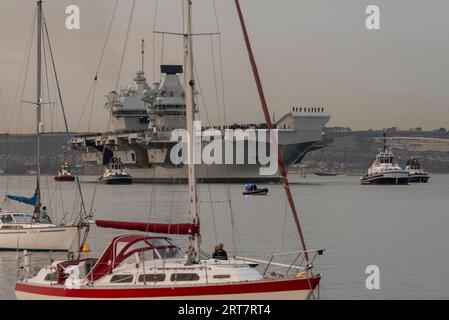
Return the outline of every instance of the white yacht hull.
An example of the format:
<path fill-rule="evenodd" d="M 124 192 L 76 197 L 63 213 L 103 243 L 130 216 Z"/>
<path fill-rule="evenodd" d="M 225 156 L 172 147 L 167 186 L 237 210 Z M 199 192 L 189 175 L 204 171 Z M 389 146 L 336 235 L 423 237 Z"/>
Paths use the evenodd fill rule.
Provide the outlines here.
<path fill-rule="evenodd" d="M 39 227 L 15 229 L 0 229 L 0 251 L 14 251 L 18 250 L 39 251 L 68 251 L 70 248 L 77 233 L 77 226 L 67 226 L 63 227 Z"/>
<path fill-rule="evenodd" d="M 280 292 L 245 294 L 220 295 L 202 296 L 193 296 L 171 297 L 162 297 L 158 298 L 154 297 L 144 298 L 116 298 L 114 299 L 127 300 L 180 300 L 178 299 L 187 300 L 309 300 L 312 294 L 313 290 L 298 290 L 296 291 Z M 85 299 L 94 300 L 105 300 L 105 298 L 84 298 L 64 297 L 43 295 L 16 291 L 16 298 L 19 300 L 87 300 Z"/>

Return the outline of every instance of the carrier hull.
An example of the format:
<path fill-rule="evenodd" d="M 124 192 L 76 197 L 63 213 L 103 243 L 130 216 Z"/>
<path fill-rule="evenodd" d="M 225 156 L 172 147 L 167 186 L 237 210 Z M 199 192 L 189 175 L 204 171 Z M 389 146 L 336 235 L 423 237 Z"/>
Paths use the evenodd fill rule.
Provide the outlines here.
<path fill-rule="evenodd" d="M 112 157 L 120 158 L 128 173 L 132 176 L 135 183 L 182 183 L 187 181 L 187 166 L 174 166 L 170 160 L 170 152 L 175 143 L 166 138 L 154 137 L 153 133 L 147 130 L 133 132 L 114 132 L 85 135 L 76 137 L 71 140 L 72 147 L 80 151 L 84 165 L 94 168 L 108 163 Z M 279 150 L 288 171 L 294 164 L 300 163 L 308 152 L 327 146 L 322 134 L 325 124 L 331 119 L 328 113 L 297 113 L 287 114 L 278 123 L 278 127 L 284 128 L 283 122 L 287 122 L 291 126 L 284 129 L 278 129 Z M 261 165 L 245 158 L 243 164 L 212 164 L 208 165 L 203 163 L 197 165 L 197 177 L 200 182 L 210 183 L 273 182 L 279 182 L 279 175 L 277 171 L 269 175 L 260 174 Z M 238 142 L 233 141 L 233 150 L 237 149 Z M 248 149 L 245 144 L 245 155 Z"/>

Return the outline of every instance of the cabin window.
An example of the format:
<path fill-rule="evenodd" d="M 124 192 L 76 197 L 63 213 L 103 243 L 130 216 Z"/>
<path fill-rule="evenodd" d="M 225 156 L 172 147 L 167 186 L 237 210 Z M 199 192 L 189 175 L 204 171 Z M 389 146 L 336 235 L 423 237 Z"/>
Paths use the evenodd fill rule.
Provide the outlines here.
<path fill-rule="evenodd" d="M 172 274 L 171 277 L 171 281 L 198 281 L 200 278 L 198 274 L 194 273 L 179 273 L 175 274 Z"/>
<path fill-rule="evenodd" d="M 19 214 L 15 214 L 14 217 L 15 221 L 19 223 L 26 222 L 28 222 L 32 219 L 28 219 L 27 216 Z"/>
<path fill-rule="evenodd" d="M 115 275 L 111 277 L 110 282 L 111 283 L 129 283 L 133 282 L 133 275 Z"/>
<path fill-rule="evenodd" d="M 13 219 L 11 215 L 4 215 L 0 217 L 0 218 L 3 224 L 4 223 L 13 223 Z"/>
<path fill-rule="evenodd" d="M 161 259 L 174 258 L 178 257 L 178 249 L 176 248 L 168 248 L 164 249 L 159 249 L 157 250 L 159 254 L 161 257 Z"/>
<path fill-rule="evenodd" d="M 46 281 L 50 281 L 54 282 L 57 281 L 58 277 L 57 276 L 57 272 L 52 272 L 54 273 L 50 273 L 46 275 L 44 280 Z"/>
<path fill-rule="evenodd" d="M 160 282 L 165 281 L 166 277 L 166 275 L 164 274 L 140 274 L 138 278 L 138 282 Z"/>
<path fill-rule="evenodd" d="M 228 274 L 223 274 L 219 275 L 213 275 L 213 278 L 216 279 L 225 279 L 230 278 L 230 275 Z"/>

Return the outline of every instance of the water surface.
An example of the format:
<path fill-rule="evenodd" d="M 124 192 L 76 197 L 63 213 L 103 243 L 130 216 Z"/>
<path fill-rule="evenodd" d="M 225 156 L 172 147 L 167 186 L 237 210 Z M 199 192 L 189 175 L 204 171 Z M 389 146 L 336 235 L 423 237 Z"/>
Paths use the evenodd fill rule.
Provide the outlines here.
<path fill-rule="evenodd" d="M 314 270 L 323 274 L 320 292 L 321 299 L 449 299 L 449 278 L 448 273 L 449 260 L 449 175 L 434 175 L 428 184 L 413 184 L 406 186 L 361 186 L 356 176 L 321 177 L 310 176 L 301 180 L 293 175 L 292 190 L 299 212 L 304 233 L 308 248 L 326 248 L 325 254 L 317 259 Z M 246 197 L 241 196 L 243 185 L 202 184 L 199 188 L 202 240 L 202 248 L 210 252 L 217 242 L 223 242 L 228 253 L 266 259 L 274 252 L 283 252 L 299 249 L 297 233 L 290 213 L 287 208 L 282 186 L 275 184 L 261 185 L 269 188 L 268 196 Z M 154 185 L 136 184 L 129 186 L 114 186 L 96 185 L 90 176 L 83 179 L 83 190 L 86 204 L 89 208 L 96 188 L 94 206 L 96 218 L 138 221 L 187 222 L 186 185 Z M 74 183 L 54 183 L 51 177 L 46 177 L 44 183 L 44 205 L 50 207 L 55 220 L 73 220 L 79 211 L 79 201 Z M 0 253 L 0 299 L 14 299 L 13 291 L 17 266 L 16 253 Z M 0 194 L 7 192 L 31 196 L 34 188 L 34 177 L 0 177 Z M 121 232 L 92 228 L 88 242 L 92 250 L 91 255 L 100 254 L 110 239 Z M 368 265 L 377 265 L 380 269 L 380 290 L 367 290 L 365 286 L 365 270 Z M 33 254 L 33 264 L 37 267 L 48 262 L 49 254 Z M 187 242 L 183 237 L 174 237 L 184 249 Z"/>

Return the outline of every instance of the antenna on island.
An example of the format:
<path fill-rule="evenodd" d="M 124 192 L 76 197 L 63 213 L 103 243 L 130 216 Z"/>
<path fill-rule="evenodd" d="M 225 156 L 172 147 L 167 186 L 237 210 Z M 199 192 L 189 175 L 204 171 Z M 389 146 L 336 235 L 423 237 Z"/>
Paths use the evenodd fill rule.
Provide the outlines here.
<path fill-rule="evenodd" d="M 145 42 L 143 38 L 141 41 L 141 69 L 143 73 L 144 71 L 144 61 L 145 47 L 145 45 L 146 47 Z"/>

